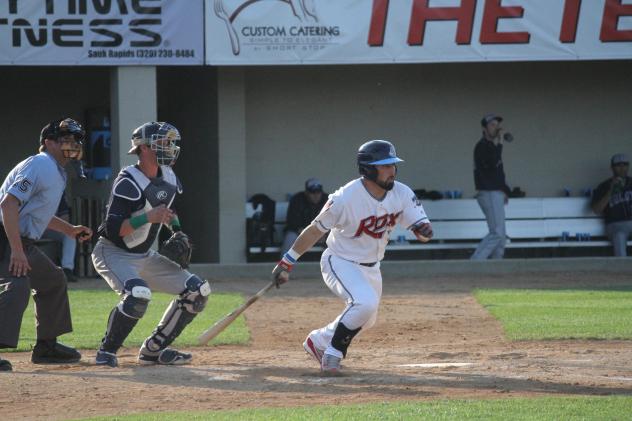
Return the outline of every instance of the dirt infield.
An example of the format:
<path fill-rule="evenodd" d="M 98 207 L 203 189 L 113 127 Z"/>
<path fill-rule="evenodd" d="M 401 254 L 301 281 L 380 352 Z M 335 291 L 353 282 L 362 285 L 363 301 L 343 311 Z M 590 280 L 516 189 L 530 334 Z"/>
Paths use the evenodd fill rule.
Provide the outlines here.
<path fill-rule="evenodd" d="M 233 409 L 247 407 L 274 407 L 443 398 L 488 398 L 543 395 L 632 395 L 632 341 L 547 341 L 509 342 L 504 339 L 501 327 L 471 296 L 473 287 L 514 287 L 565 288 L 615 286 L 632 286 L 632 276 L 628 274 L 533 273 L 511 276 L 446 276 L 423 279 L 385 280 L 383 300 L 377 325 L 356 338 L 345 361 L 345 377 L 321 378 L 315 362 L 304 353 L 301 344 L 307 332 L 334 318 L 343 306 L 317 279 L 294 281 L 280 290 L 271 292 L 245 312 L 253 340 L 248 345 L 193 348 L 194 365 L 178 367 L 138 367 L 134 361 L 136 349 L 122 350 L 119 369 L 112 369 L 92 366 L 95 351 L 85 350 L 82 364 L 74 366 L 33 366 L 27 353 L 9 354 L 15 372 L 0 374 L 0 419 L 69 419 L 91 416 L 174 410 Z M 239 291 L 249 296 L 263 286 L 263 281 L 223 281 L 214 283 L 216 291 Z"/>

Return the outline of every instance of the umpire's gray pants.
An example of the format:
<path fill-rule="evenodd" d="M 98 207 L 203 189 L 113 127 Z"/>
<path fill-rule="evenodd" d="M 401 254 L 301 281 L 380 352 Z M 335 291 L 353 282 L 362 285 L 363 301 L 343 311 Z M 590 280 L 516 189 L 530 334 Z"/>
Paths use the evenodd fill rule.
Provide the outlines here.
<path fill-rule="evenodd" d="M 193 274 L 183 269 L 177 264 L 153 250 L 149 250 L 145 253 L 130 253 L 118 247 L 108 240 L 102 237 L 98 241 L 92 253 L 92 261 L 97 272 L 104 278 L 111 288 L 119 294 L 123 294 L 124 284 L 129 279 L 143 279 L 152 291 L 158 291 L 175 295 L 182 293 L 186 288 L 186 282 Z"/>
<path fill-rule="evenodd" d="M 480 242 L 471 257 L 472 260 L 482 260 L 490 258 L 495 259 L 502 259 L 504 255 L 506 240 L 505 217 L 505 211 L 504 207 L 505 201 L 505 194 L 501 191 L 478 191 L 477 200 L 486 218 L 489 232 Z"/>
<path fill-rule="evenodd" d="M 608 236 L 612 242 L 614 250 L 614 255 L 619 257 L 623 257 L 627 256 L 627 243 L 628 239 L 632 234 L 632 221 L 620 221 L 607 224 L 606 229 Z"/>
<path fill-rule="evenodd" d="M 68 299 L 66 278 L 61 268 L 56 266 L 39 248 L 34 245 L 32 240 L 23 239 L 24 250 L 31 269 L 26 276 L 16 277 L 10 274 L 8 270 L 11 252 L 9 245 L 5 245 L 6 249 L 0 263 L 0 348 L 15 348 L 18 343 L 20 329 L 24 312 L 28 304 L 31 293 L 35 304 L 36 334 L 38 339 L 54 339 L 61 335 L 72 331 L 72 327 L 69 303 Z"/>

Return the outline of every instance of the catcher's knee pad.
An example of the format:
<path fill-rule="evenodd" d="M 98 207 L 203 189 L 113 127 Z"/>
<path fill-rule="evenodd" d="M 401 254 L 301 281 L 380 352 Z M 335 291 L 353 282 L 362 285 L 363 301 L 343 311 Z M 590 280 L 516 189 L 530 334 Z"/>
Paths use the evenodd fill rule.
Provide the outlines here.
<path fill-rule="evenodd" d="M 187 312 L 194 314 L 200 313 L 205 307 L 208 300 L 211 290 L 209 283 L 205 280 L 203 280 L 196 275 L 192 275 L 186 282 L 186 289 L 180 295 L 179 303 Z"/>
<path fill-rule="evenodd" d="M 333 347 L 343 353 L 343 356 L 346 358 L 347 350 L 352 340 L 358 333 L 361 329 L 361 327 L 353 330 L 349 329 L 341 322 L 339 322 L 334 333 L 331 343 Z"/>
<path fill-rule="evenodd" d="M 142 318 L 146 311 L 151 298 L 151 292 L 144 280 L 138 279 L 131 279 L 124 282 L 124 294 L 117 307 L 125 315 L 131 318 L 138 319 Z"/>

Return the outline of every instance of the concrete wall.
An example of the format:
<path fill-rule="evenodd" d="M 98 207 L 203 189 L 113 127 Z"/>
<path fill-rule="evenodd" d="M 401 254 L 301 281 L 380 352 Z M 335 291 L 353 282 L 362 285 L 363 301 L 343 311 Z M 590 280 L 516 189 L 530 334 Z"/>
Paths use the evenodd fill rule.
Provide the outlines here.
<path fill-rule="evenodd" d="M 396 144 L 398 153 L 406 162 L 400 166 L 400 179 L 414 188 L 445 190 L 461 189 L 466 197 L 474 195 L 472 153 L 475 142 L 480 138 L 480 118 L 491 110 L 505 116 L 505 125 L 517 139 L 505 147 L 504 158 L 508 185 L 521 187 L 530 196 L 557 196 L 568 186 L 576 196 L 584 188 L 593 186 L 610 175 L 609 158 L 615 152 L 632 153 L 632 77 L 632 61 L 611 61 L 603 62 L 426 64 L 364 66 L 246 68 L 247 124 L 247 195 L 264 192 L 276 200 L 285 200 L 286 193 L 301 190 L 303 181 L 310 176 L 319 176 L 329 192 L 356 175 L 355 152 L 361 143 L 372 138 L 388 138 Z"/>

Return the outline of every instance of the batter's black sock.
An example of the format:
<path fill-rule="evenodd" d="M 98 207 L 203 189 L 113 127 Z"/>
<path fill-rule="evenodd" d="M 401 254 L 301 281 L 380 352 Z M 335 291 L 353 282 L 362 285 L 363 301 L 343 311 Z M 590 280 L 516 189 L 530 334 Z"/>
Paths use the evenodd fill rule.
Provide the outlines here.
<path fill-rule="evenodd" d="M 347 350 L 352 340 L 357 334 L 361 329 L 361 327 L 354 330 L 348 329 L 343 323 L 339 322 L 333 336 L 331 343 L 332 346 L 343 354 L 343 357 L 346 357 Z"/>

